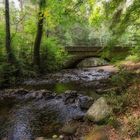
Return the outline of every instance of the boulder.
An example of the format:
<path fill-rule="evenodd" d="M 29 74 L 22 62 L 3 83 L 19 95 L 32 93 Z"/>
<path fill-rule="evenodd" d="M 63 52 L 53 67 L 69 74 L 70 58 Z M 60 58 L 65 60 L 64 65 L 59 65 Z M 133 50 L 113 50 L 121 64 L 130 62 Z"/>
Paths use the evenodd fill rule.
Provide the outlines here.
<path fill-rule="evenodd" d="M 94 102 L 96 103 L 92 103 L 94 104 L 90 107 L 85 116 L 85 118 L 91 121 L 96 122 L 101 122 L 105 120 L 106 118 L 110 116 L 112 112 L 112 108 L 108 105 L 106 99 L 103 97 L 100 98 L 96 101 Z"/>
<path fill-rule="evenodd" d="M 62 129 L 61 130 L 61 131 L 63 134 L 68 136 L 73 135 L 75 134 L 78 126 L 76 124 L 74 125 L 73 125 L 68 124 L 64 125 Z"/>
<path fill-rule="evenodd" d="M 77 66 L 79 68 L 90 67 L 101 66 L 106 65 L 109 63 L 103 59 L 94 57 L 90 57 L 92 58 L 87 58 L 81 61 Z"/>

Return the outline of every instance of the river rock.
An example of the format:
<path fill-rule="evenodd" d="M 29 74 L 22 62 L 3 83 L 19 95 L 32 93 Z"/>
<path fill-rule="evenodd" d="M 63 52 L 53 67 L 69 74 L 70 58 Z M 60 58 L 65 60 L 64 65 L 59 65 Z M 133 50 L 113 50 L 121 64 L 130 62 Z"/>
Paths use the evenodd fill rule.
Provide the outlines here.
<path fill-rule="evenodd" d="M 105 119 L 109 116 L 110 116 L 112 112 L 112 108 L 108 105 L 106 99 L 103 97 L 100 98 L 94 103 L 93 104 L 89 109 L 86 114 L 85 117 L 87 119 L 94 122 L 101 122 L 105 120 L 103 119 Z"/>
<path fill-rule="evenodd" d="M 78 125 L 76 124 L 71 124 L 67 123 L 69 124 L 65 124 L 60 131 L 62 133 L 67 136 L 71 136 L 71 135 L 75 134 L 78 127 Z"/>
<path fill-rule="evenodd" d="M 80 96 L 79 99 L 79 104 L 81 109 L 89 109 L 89 108 L 93 103 L 93 98 L 88 96 Z"/>
<path fill-rule="evenodd" d="M 59 136 L 56 135 L 53 135 L 52 138 L 55 139 Z"/>
<path fill-rule="evenodd" d="M 78 96 L 77 91 L 73 91 L 70 90 L 66 91 L 63 98 L 66 105 L 67 104 L 71 104 L 76 102 Z"/>
<path fill-rule="evenodd" d="M 62 135 L 60 135 L 59 138 L 62 139 L 65 137 Z"/>

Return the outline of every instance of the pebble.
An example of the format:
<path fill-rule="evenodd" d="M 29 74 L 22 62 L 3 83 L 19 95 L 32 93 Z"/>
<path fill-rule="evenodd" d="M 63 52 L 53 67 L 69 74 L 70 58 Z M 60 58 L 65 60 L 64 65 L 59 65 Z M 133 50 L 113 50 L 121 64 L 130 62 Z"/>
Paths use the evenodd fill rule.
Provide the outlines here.
<path fill-rule="evenodd" d="M 62 135 L 60 135 L 59 138 L 62 139 L 65 137 Z"/>
<path fill-rule="evenodd" d="M 56 139 L 58 136 L 57 135 L 53 135 L 52 138 Z"/>

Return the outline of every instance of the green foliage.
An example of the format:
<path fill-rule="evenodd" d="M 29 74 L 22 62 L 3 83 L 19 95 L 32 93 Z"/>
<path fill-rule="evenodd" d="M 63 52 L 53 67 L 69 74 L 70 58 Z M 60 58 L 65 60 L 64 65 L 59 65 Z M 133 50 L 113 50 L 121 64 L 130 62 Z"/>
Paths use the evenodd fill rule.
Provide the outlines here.
<path fill-rule="evenodd" d="M 4 23 L 3 25 L 0 21 L 0 62 L 4 61 L 4 55 L 5 57 L 4 50 L 4 43 L 3 43 L 5 40 L 4 35 L 5 37 L 4 27 Z"/>
<path fill-rule="evenodd" d="M 51 71 L 51 72 L 55 70 L 57 70 L 61 68 L 62 68 L 64 61 L 67 57 L 67 55 L 64 50 L 64 48 L 59 42 L 57 38 L 52 37 L 50 38 L 43 38 L 42 45 L 41 58 L 42 66 L 42 70 L 43 68 L 45 72 L 47 71 Z"/>
<path fill-rule="evenodd" d="M 37 13 L 35 7 L 30 5 L 23 11 L 23 12 L 20 18 L 18 14 L 16 13 L 15 15 L 15 10 L 12 6 L 10 13 L 11 17 L 11 41 L 13 50 L 17 60 L 17 65 L 19 66 L 12 65 L 14 66 L 7 64 L 5 48 L 5 28 L 4 21 L 0 23 L 0 74 L 0 87 L 5 87 L 11 85 L 13 85 L 18 82 L 18 78 L 23 79 L 27 79 L 25 78 L 36 76 L 36 74 L 32 66 L 32 61 L 34 40 L 36 32 Z M 53 71 L 59 69 L 63 66 L 63 62 L 66 57 L 66 55 L 62 46 L 59 42 L 59 38 L 57 39 L 53 37 L 47 38 L 45 33 L 42 42 L 41 52 L 42 68 L 43 72 Z M 19 74 L 15 73 L 19 70 Z M 5 15 L 1 15 L 0 18 L 4 16 Z M 45 29 L 44 30 L 46 33 Z"/>
<path fill-rule="evenodd" d="M 124 105 L 124 102 L 125 98 L 120 95 L 116 95 L 115 93 L 110 93 L 112 94 L 106 95 L 106 96 L 108 103 L 113 107 L 113 111 L 114 113 L 118 112 L 116 113 L 124 111 L 124 107 L 123 109 Z"/>
<path fill-rule="evenodd" d="M 106 123 L 114 127 L 114 128 L 118 128 L 120 124 L 118 121 L 116 116 L 112 114 L 107 120 Z"/>
<path fill-rule="evenodd" d="M 72 44 L 76 45 L 89 44 L 89 32 L 90 34 L 89 29 L 87 26 L 89 25 L 76 24 L 74 25 L 72 25 L 74 26 L 69 29 L 69 35 L 70 35 L 72 40 Z"/>
<path fill-rule="evenodd" d="M 121 70 L 121 72 L 116 75 L 112 77 L 111 81 L 112 85 L 113 85 L 119 89 L 116 92 L 112 91 L 106 95 L 104 96 L 107 98 L 109 105 L 110 103 L 113 108 L 114 108 L 114 112 L 116 113 L 125 111 L 125 107 L 127 107 L 135 104 L 136 105 L 139 101 L 138 97 L 139 91 L 138 93 L 139 89 L 139 85 L 138 87 L 140 80 L 139 82 L 139 77 L 138 80 L 134 80 L 136 79 L 134 78 L 139 76 L 132 73 L 128 72 L 125 70 Z M 133 85 L 133 87 L 128 87 L 131 85 Z"/>
<path fill-rule="evenodd" d="M 121 87 L 119 86 L 124 87 L 127 85 L 125 84 L 127 84 L 133 81 L 132 80 L 133 75 L 129 72 L 122 69 L 121 69 L 118 74 L 117 74 L 113 76 L 112 76 L 111 80 L 113 84 L 114 85 L 118 87 Z"/>
<path fill-rule="evenodd" d="M 131 55 L 130 55 L 125 59 L 128 60 L 135 62 L 139 62 L 140 60 L 140 56 L 139 58 L 140 54 L 136 54 L 138 53 Z"/>

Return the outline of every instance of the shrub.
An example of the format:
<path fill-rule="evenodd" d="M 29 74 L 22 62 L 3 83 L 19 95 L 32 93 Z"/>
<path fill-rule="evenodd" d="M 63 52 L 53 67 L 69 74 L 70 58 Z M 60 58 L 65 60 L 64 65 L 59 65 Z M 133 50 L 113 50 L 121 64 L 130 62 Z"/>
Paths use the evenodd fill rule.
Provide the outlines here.
<path fill-rule="evenodd" d="M 11 85 L 15 85 L 15 82 L 16 84 L 18 80 L 17 76 L 18 78 L 19 71 L 17 67 L 13 65 L 11 65 L 7 63 L 4 63 L 0 65 L 0 88 L 5 87 L 7 87 Z"/>
<path fill-rule="evenodd" d="M 68 56 L 64 49 L 64 48 L 59 42 L 57 38 L 51 37 L 49 38 L 45 38 L 43 39 L 42 48 L 41 54 L 42 70 L 43 68 L 44 72 L 49 71 L 54 71 L 59 69 L 63 67 L 64 61 L 67 57 Z"/>

